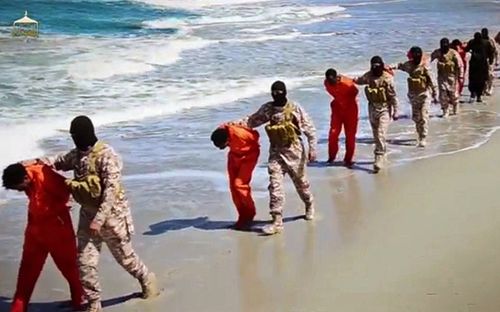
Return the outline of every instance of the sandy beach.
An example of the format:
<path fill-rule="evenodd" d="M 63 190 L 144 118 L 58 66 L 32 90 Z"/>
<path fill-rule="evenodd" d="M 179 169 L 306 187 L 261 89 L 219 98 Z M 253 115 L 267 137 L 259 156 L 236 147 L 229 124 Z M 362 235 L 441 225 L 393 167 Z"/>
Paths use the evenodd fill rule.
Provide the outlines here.
<path fill-rule="evenodd" d="M 133 297 L 139 286 L 112 260 L 108 250 L 103 253 L 101 269 L 105 311 L 284 311 L 288 312 L 353 311 L 471 311 L 492 312 L 500 310 L 500 248 L 499 210 L 497 202 L 498 156 L 500 149 L 500 134 L 495 132 L 486 144 L 474 149 L 393 166 L 376 175 L 369 173 L 370 164 L 360 164 L 358 170 L 312 167 L 309 171 L 317 204 L 317 219 L 310 223 L 301 219 L 302 209 L 297 196 L 288 189 L 285 231 L 280 235 L 265 238 L 254 232 L 238 232 L 226 229 L 232 218 L 223 212 L 197 218 L 158 221 L 158 216 L 148 213 L 134 214 L 137 228 L 135 246 L 148 265 L 157 273 L 163 289 L 161 296 L 148 302 Z M 35 291 L 31 311 L 65 311 L 60 302 L 68 297 L 65 282 L 49 260 Z M 17 262 L 1 262 L 0 311 L 7 311 L 17 272 Z M 499 92 L 495 96 L 487 98 L 487 104 L 463 104 L 463 110 L 500 112 Z M 267 199 L 258 199 L 258 220 L 268 220 Z M 22 235 L 22 226 L 10 224 L 1 231 L 17 231 Z M 15 255 L 21 250 L 16 250 L 8 250 Z"/>

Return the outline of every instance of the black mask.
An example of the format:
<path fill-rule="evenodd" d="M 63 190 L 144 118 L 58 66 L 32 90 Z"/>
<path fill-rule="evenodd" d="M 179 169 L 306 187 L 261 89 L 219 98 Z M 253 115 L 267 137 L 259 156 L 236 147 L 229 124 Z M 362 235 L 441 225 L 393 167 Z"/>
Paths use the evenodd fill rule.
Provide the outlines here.
<path fill-rule="evenodd" d="M 91 120 L 86 116 L 79 116 L 75 118 L 71 121 L 70 132 L 75 145 L 80 151 L 86 151 L 93 146 L 97 142 L 97 138 L 95 134 L 94 127 Z"/>
<path fill-rule="evenodd" d="M 372 74 L 376 77 L 379 77 L 383 75 L 384 69 L 384 64 L 382 58 L 378 56 L 373 56 L 370 62 L 371 65 L 370 70 Z"/>
<path fill-rule="evenodd" d="M 412 61 L 414 65 L 418 65 L 421 64 L 422 59 L 423 55 L 423 52 L 421 48 L 415 46 L 410 49 L 410 52 L 412 57 Z"/>
<path fill-rule="evenodd" d="M 281 107 L 285 106 L 288 100 L 287 99 L 287 94 L 286 87 L 284 83 L 280 81 L 277 81 L 272 84 L 271 89 L 271 93 L 273 100 L 273 106 Z"/>
<path fill-rule="evenodd" d="M 442 54 L 447 54 L 450 48 L 450 44 L 448 39 L 444 38 L 443 38 L 440 43 L 440 50 Z"/>

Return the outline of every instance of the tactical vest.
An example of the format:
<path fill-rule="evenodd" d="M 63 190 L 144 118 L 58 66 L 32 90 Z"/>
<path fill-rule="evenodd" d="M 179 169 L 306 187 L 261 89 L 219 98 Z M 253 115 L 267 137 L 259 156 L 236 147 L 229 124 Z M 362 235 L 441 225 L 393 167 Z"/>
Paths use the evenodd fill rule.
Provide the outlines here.
<path fill-rule="evenodd" d="M 270 141 L 271 146 L 280 148 L 285 147 L 290 147 L 291 145 L 299 140 L 299 130 L 293 122 L 293 115 L 294 107 L 292 103 L 287 103 L 284 108 L 284 119 L 278 123 L 273 125 L 266 125 L 265 129 Z"/>
<path fill-rule="evenodd" d="M 365 93 L 366 97 L 369 102 L 370 103 L 377 108 L 381 107 L 386 106 L 387 102 L 386 89 L 382 87 L 377 87 L 371 88 L 369 86 L 365 87 Z"/>
<path fill-rule="evenodd" d="M 88 171 L 87 175 L 78 179 L 70 179 L 66 180 L 66 183 L 69 187 L 74 200 L 84 207 L 93 208 L 98 208 L 100 204 L 102 195 L 102 189 L 101 180 L 97 172 L 96 163 L 98 157 L 100 153 L 105 147 L 103 142 L 98 141 L 92 148 L 88 156 Z"/>
<path fill-rule="evenodd" d="M 451 53 L 447 53 L 447 54 L 438 59 L 437 67 L 439 76 L 446 76 L 453 75 L 455 72 L 455 64 L 452 59 L 453 54 Z"/>
<path fill-rule="evenodd" d="M 426 91 L 427 87 L 427 78 L 422 70 L 416 70 L 407 78 L 408 86 L 408 90 L 412 93 L 422 93 Z"/>

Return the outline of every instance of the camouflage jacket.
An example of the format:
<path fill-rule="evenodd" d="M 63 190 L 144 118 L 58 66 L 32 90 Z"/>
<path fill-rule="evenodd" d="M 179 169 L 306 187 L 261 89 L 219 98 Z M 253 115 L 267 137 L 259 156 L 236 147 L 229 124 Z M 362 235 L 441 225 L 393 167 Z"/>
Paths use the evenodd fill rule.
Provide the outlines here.
<path fill-rule="evenodd" d="M 449 60 L 454 63 L 454 71 L 450 75 L 444 76 L 438 72 L 438 83 L 447 83 L 451 85 L 459 79 L 464 79 L 464 65 L 460 56 L 458 52 L 452 49 L 451 49 L 445 54 L 442 53 L 440 49 L 437 49 L 431 53 L 431 63 L 436 59 L 440 62 L 445 62 Z"/>
<path fill-rule="evenodd" d="M 393 76 L 385 71 L 383 72 L 382 76 L 378 77 L 375 76 L 369 71 L 362 76 L 355 79 L 354 78 L 354 82 L 359 85 L 367 85 L 371 88 L 384 88 L 386 93 L 388 108 L 392 114 L 397 115 L 398 111 L 398 102 L 395 89 L 394 83 Z"/>
<path fill-rule="evenodd" d="M 260 107 L 258 111 L 247 117 L 234 123 L 242 125 L 252 128 L 258 127 L 269 122 L 272 125 L 279 123 L 284 119 L 284 111 L 283 107 L 277 107 L 273 106 L 273 102 L 268 102 Z M 317 148 L 317 143 L 316 130 L 311 118 L 309 116 L 301 106 L 293 102 L 291 103 L 294 107 L 293 115 L 294 119 L 294 122 L 301 133 L 303 133 L 307 138 L 310 152 L 315 153 Z"/>
<path fill-rule="evenodd" d="M 101 203 L 97 211 L 93 220 L 102 226 L 109 217 L 129 217 L 130 212 L 127 201 L 121 181 L 122 162 L 111 146 L 104 144 L 103 148 L 98 154 L 95 165 L 97 173 L 101 181 L 102 189 L 102 196 Z M 77 149 L 74 149 L 69 152 L 54 156 L 41 159 L 44 162 L 52 166 L 57 170 L 68 171 L 73 170 L 75 179 L 79 179 L 84 177 L 89 174 L 89 152 L 82 152 Z"/>
<path fill-rule="evenodd" d="M 412 62 L 408 61 L 403 63 L 399 63 L 396 68 L 409 74 L 411 78 L 425 77 L 426 79 L 427 90 L 430 90 L 434 97 L 437 93 L 437 88 L 435 84 L 434 84 L 431 76 L 426 66 L 422 64 L 416 65 Z M 409 93 L 411 93 L 410 91 L 409 89 Z"/>

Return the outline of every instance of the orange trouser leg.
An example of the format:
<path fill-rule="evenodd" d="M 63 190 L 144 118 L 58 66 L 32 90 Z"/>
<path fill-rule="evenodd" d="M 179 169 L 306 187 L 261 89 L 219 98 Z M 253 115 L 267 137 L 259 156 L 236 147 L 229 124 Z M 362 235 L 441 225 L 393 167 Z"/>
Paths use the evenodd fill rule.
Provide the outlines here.
<path fill-rule="evenodd" d="M 259 156 L 259 152 L 253 152 L 241 157 L 229 154 L 228 168 L 230 180 L 230 186 L 231 194 L 239 215 L 239 221 L 252 221 L 256 213 L 255 204 L 251 195 L 251 189 L 250 184 L 252 177 L 253 171 L 255 168 Z"/>
<path fill-rule="evenodd" d="M 336 112 L 332 113 L 330 128 L 329 136 L 328 153 L 329 157 L 327 158 L 332 161 L 335 160 L 339 148 L 338 145 L 338 141 L 342 128 L 342 118 L 340 114 Z"/>
<path fill-rule="evenodd" d="M 76 310 L 82 303 L 84 294 L 79 275 L 79 271 L 77 263 L 77 252 L 75 234 L 73 229 L 70 223 L 69 223 L 62 226 L 54 235 L 58 240 L 51 240 L 49 246 L 49 252 L 54 261 L 55 264 L 67 281 L 70 288 L 72 305 Z"/>
<path fill-rule="evenodd" d="M 10 312 L 27 312 L 31 296 L 48 254 L 47 250 L 43 243 L 41 243 L 35 235 L 31 234 L 29 229 L 26 229 L 25 238 L 22 257 L 18 277 L 15 295 L 14 296 Z"/>
<path fill-rule="evenodd" d="M 356 137 L 358 122 L 358 114 L 357 109 L 356 111 L 350 112 L 346 117 L 344 121 L 344 128 L 346 140 L 346 152 L 344 160 L 347 163 L 351 163 L 353 160 L 354 152 L 355 154 Z"/>

